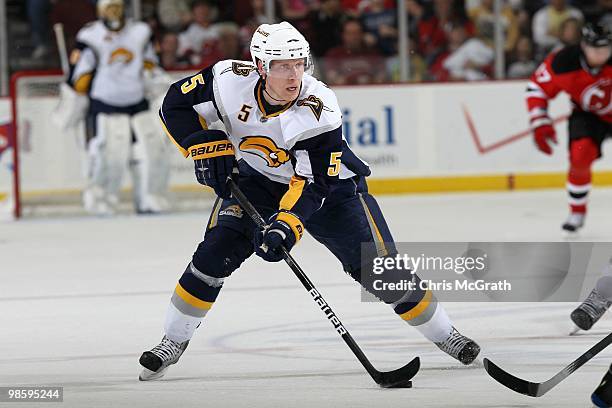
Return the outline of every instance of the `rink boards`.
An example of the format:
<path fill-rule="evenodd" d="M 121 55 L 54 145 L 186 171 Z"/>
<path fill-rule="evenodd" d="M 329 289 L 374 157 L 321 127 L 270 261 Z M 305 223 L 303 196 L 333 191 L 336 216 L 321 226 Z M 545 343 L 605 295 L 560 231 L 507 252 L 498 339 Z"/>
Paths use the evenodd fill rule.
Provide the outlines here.
<path fill-rule="evenodd" d="M 568 99 L 560 95 L 551 105 L 550 112 L 556 123 L 559 140 L 555 155 L 550 158 L 537 151 L 530 136 L 524 98 L 525 80 L 496 82 L 343 87 L 335 88 L 342 109 L 344 135 L 356 153 L 370 163 L 373 171 L 371 185 L 374 191 L 388 193 L 431 191 L 492 190 L 556 187 L 563 186 L 566 164 L 567 122 L 570 106 Z M 82 137 L 80 132 L 61 131 L 50 119 L 58 102 L 57 97 L 33 97 L 19 103 L 17 128 L 20 145 L 21 189 L 25 195 L 51 195 L 81 190 L 84 181 Z M 172 154 L 172 190 L 188 190 L 194 187 L 191 163 L 179 154 Z M 8 191 L 11 178 L 7 167 L 12 161 L 7 149 L 0 157 L 0 193 Z M 612 184 L 612 163 L 603 161 L 596 165 L 595 184 Z M 6 135 L 10 130 L 10 99 L 0 99 L 0 127 Z M 0 152 L 7 143 L 0 131 Z M 160 127 L 160 137 L 164 137 Z"/>

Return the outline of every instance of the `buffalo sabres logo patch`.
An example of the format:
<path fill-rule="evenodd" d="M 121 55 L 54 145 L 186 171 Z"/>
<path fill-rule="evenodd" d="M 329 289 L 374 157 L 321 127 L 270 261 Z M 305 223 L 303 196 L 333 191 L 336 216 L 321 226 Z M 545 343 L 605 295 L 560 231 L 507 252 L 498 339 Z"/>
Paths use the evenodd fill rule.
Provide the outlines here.
<path fill-rule="evenodd" d="M 129 64 L 134 58 L 134 54 L 130 51 L 124 48 L 118 48 L 111 53 L 108 64 L 119 63 Z"/>
<path fill-rule="evenodd" d="M 313 95 L 309 95 L 308 97 L 297 101 L 297 106 L 304 106 L 310 108 L 315 117 L 319 122 L 324 106 L 322 100 L 317 97 Z"/>
<path fill-rule="evenodd" d="M 227 68 L 220 73 L 224 74 L 228 72 L 233 72 L 235 75 L 247 77 L 251 74 L 250 73 L 256 70 L 256 68 L 254 65 L 242 63 L 240 62 L 232 62 L 231 68 Z"/>
<path fill-rule="evenodd" d="M 290 159 L 290 155 L 288 151 L 277 146 L 275 142 L 271 138 L 263 136 L 248 136 L 242 138 L 239 147 L 242 152 L 255 155 L 265 160 L 268 167 L 276 168 L 289 161 Z"/>
<path fill-rule="evenodd" d="M 243 210 L 238 206 L 240 205 L 231 205 L 224 209 L 223 209 L 219 212 L 219 216 L 230 216 L 238 218 L 242 218 L 243 216 Z"/>

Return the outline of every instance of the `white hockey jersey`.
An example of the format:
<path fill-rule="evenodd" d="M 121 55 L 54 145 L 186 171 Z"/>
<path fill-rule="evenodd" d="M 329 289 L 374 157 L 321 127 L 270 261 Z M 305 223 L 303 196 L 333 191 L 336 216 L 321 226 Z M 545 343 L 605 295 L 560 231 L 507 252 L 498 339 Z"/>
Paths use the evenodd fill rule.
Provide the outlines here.
<path fill-rule="evenodd" d="M 238 157 L 243 159 L 252 169 L 273 181 L 290 185 L 289 190 L 295 190 L 296 204 L 287 209 L 306 218 L 320 206 L 334 180 L 350 178 L 356 175 L 369 175 L 368 165 L 355 156 L 342 136 L 342 115 L 334 92 L 324 84 L 308 74 L 304 74 L 298 98 L 278 111 L 268 113 L 263 98 L 263 82 L 251 62 L 227 60 L 218 63 L 172 85 L 165 97 L 160 113 L 160 118 L 167 133 L 184 155 L 188 157 L 189 143 L 185 141 L 190 135 L 221 123 Z"/>
<path fill-rule="evenodd" d="M 151 68 L 157 64 L 157 58 L 151 42 L 151 31 L 148 25 L 142 22 L 135 22 L 127 20 L 124 27 L 119 31 L 111 31 L 100 21 L 89 23 L 80 30 L 77 35 L 77 45 L 70 55 L 71 71 L 69 81 L 77 92 L 88 93 L 91 99 L 98 100 L 110 106 L 123 107 L 137 104 L 143 100 L 145 91 L 142 71 L 146 68 Z"/>

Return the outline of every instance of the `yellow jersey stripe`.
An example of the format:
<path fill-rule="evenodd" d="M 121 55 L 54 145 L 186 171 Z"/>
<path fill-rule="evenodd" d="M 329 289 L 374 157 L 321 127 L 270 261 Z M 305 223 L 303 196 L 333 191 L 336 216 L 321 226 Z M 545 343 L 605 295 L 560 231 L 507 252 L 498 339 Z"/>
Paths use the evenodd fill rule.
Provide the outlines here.
<path fill-rule="evenodd" d="M 432 291 L 427 290 L 423 298 L 415 307 L 408 311 L 400 315 L 402 319 L 407 321 L 415 318 L 422 314 L 427 308 L 430 304 L 432 297 Z"/>
<path fill-rule="evenodd" d="M 75 91 L 82 94 L 86 94 L 89 92 L 91 81 L 93 77 L 93 73 L 87 73 L 82 75 L 74 81 L 74 87 L 73 87 Z"/>
<path fill-rule="evenodd" d="M 303 192 L 304 188 L 306 184 L 306 179 L 300 178 L 301 177 L 292 176 L 290 182 L 288 191 L 285 193 L 280 202 L 280 210 L 285 210 L 290 211 L 295 205 L 301 196 Z"/>
<path fill-rule="evenodd" d="M 157 64 L 154 62 L 149 60 L 145 60 L 143 65 L 145 70 L 151 70 L 155 68 Z"/>
<path fill-rule="evenodd" d="M 166 134 L 173 143 L 179 150 L 183 155 L 186 159 L 189 155 L 189 152 L 181 146 L 180 146 L 176 140 L 171 134 L 160 116 L 160 121 L 163 129 Z"/>
<path fill-rule="evenodd" d="M 175 293 L 184 301 L 191 306 L 199 309 L 203 309 L 208 310 L 212 307 L 213 303 L 204 301 L 197 298 L 192 295 L 185 290 L 179 283 L 175 289 Z"/>
<path fill-rule="evenodd" d="M 382 253 L 378 255 L 380 256 L 384 256 L 388 255 L 388 252 L 386 248 L 385 243 L 372 215 L 364 199 L 363 204 L 366 211 L 366 214 L 370 221 L 371 225 L 373 228 L 377 239 L 380 244 L 382 251 Z"/>

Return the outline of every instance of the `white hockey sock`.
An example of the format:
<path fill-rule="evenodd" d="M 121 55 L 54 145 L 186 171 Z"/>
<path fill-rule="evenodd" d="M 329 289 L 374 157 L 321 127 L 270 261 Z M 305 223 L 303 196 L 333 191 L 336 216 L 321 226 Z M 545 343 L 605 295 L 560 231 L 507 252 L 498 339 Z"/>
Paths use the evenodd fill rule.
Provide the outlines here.
<path fill-rule="evenodd" d="M 406 301 L 402 299 L 395 305 L 396 311 L 403 320 L 418 330 L 428 339 L 433 342 L 441 342 L 446 340 L 451 333 L 453 327 L 449 318 L 441 304 L 439 304 L 434 294 L 428 290 L 420 301 L 416 304 L 405 303 Z M 397 308 L 402 308 L 402 305 L 406 306 L 411 305 L 410 309 L 401 313 L 397 312 Z"/>
<path fill-rule="evenodd" d="M 181 343 L 191 339 L 193 336 L 195 331 L 203 319 L 203 317 L 195 317 L 183 313 L 175 307 L 173 303 L 170 303 L 167 311 L 165 325 L 165 333 L 168 338 L 174 341 Z"/>
<path fill-rule="evenodd" d="M 439 304 L 436 304 L 436 309 L 430 320 L 420 325 L 414 326 L 424 336 L 429 340 L 435 343 L 444 342 L 452 332 L 452 324 L 443 307 Z"/>

